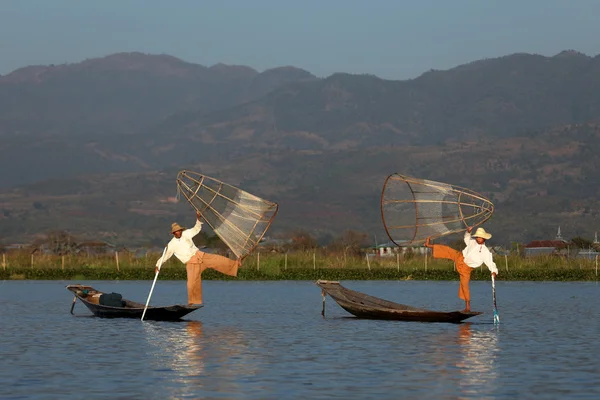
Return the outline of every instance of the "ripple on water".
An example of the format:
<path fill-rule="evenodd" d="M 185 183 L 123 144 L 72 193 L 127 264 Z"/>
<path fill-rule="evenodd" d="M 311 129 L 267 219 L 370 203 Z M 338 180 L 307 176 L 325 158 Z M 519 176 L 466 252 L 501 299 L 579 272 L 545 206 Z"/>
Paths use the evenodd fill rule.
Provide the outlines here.
<path fill-rule="evenodd" d="M 64 287 L 68 282 L 0 282 L 0 365 L 0 398 L 158 398 L 418 398 L 447 399 L 456 398 L 600 398 L 600 349 L 595 343 L 599 331 L 598 286 L 592 283 L 498 282 L 497 289 L 501 326 L 491 324 L 491 289 L 488 282 L 472 282 L 473 307 L 487 313 L 461 325 L 359 320 L 351 317 L 328 298 L 325 320 L 320 316 L 321 292 L 312 282 L 226 282 L 210 281 L 204 282 L 205 308 L 190 315 L 189 320 L 177 323 L 74 317 L 69 314 L 71 297 Z M 461 305 L 456 296 L 456 282 L 344 282 L 345 286 L 394 301 L 445 310 L 458 309 Z M 150 282 L 106 282 L 91 282 L 99 290 L 119 292 L 134 300 L 145 300 Z M 171 304 L 185 302 L 185 282 L 160 282 L 153 293 L 152 304 Z M 82 305 L 76 306 L 77 314 L 90 314 Z"/>

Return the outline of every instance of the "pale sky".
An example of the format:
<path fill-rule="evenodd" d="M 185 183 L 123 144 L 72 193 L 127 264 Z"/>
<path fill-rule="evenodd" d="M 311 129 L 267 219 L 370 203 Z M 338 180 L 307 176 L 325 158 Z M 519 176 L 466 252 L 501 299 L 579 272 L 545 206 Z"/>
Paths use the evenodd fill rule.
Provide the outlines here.
<path fill-rule="evenodd" d="M 1 0 L 0 5 L 0 74 L 6 74 L 17 68 L 29 65 L 71 63 L 119 52 L 137 51 L 155 54 L 165 53 L 187 61 L 208 66 L 219 63 L 248 65 L 260 71 L 278 66 L 291 65 L 302 68 L 322 77 L 338 72 L 367 73 L 390 79 L 411 79 L 430 69 L 447 69 L 467 62 L 522 52 L 551 56 L 563 50 L 573 49 L 595 57 L 600 51 L 600 0 L 294 0 L 87 0 Z"/>

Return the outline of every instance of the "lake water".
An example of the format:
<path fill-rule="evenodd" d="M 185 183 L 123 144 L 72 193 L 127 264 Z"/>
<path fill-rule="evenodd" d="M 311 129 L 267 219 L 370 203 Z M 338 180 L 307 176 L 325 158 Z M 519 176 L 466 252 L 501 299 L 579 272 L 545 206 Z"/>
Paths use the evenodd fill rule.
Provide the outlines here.
<path fill-rule="evenodd" d="M 596 283 L 497 282 L 497 300 L 501 325 L 493 326 L 490 282 L 471 282 L 473 309 L 486 313 L 461 324 L 436 324 L 412 322 L 360 320 L 350 316 L 328 296 L 325 319 L 321 315 L 321 290 L 312 282 L 279 282 L 204 281 L 204 308 L 190 314 L 185 322 L 142 322 L 138 320 L 74 317 L 69 313 L 72 297 L 64 285 L 77 282 L 47 281 L 0 281 L 0 399 L 181 399 L 188 398 L 267 399 L 278 398 L 411 399 L 522 398 L 539 399 L 600 398 L 600 286 Z M 464 307 L 457 297 L 458 282 L 380 281 L 344 281 L 343 286 L 394 301 L 448 311 Z M 106 292 L 119 292 L 129 299 L 145 302 L 152 282 L 123 281 L 82 282 Z M 186 303 L 185 282 L 158 282 L 152 297 L 152 306 Z M 89 315 L 87 308 L 78 302 L 74 313 Z"/>

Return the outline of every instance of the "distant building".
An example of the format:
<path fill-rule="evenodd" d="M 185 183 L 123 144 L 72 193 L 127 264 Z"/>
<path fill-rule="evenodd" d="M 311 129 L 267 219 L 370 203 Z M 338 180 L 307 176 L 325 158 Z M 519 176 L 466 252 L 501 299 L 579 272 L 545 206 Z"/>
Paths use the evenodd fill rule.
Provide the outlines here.
<path fill-rule="evenodd" d="M 370 253 L 371 256 L 380 257 L 389 257 L 394 256 L 398 253 L 400 249 L 393 243 L 389 242 L 383 244 L 377 245 L 369 248 L 368 254 Z"/>
<path fill-rule="evenodd" d="M 284 252 L 288 248 L 293 245 L 293 239 L 283 239 L 279 238 L 263 237 L 257 246 L 257 250 L 277 253 Z"/>
<path fill-rule="evenodd" d="M 0 246 L 0 253 L 19 253 L 27 250 L 27 251 L 31 252 L 31 246 L 27 244 L 6 244 L 8 245 L 4 245 Z"/>
<path fill-rule="evenodd" d="M 595 258 L 600 256 L 600 243 L 598 240 L 598 236 L 596 231 L 595 234 L 594 240 L 591 246 L 587 249 L 580 249 L 577 255 L 578 258 L 595 259 Z"/>
<path fill-rule="evenodd" d="M 412 253 L 417 254 L 423 255 L 432 251 L 428 248 L 422 245 L 406 245 L 398 246 L 392 242 L 388 242 L 373 247 L 370 249 L 374 250 L 374 255 L 381 257 L 393 257 L 397 254 L 404 254 L 412 252 Z"/>
<path fill-rule="evenodd" d="M 582 258 L 594 260 L 596 257 L 600 256 L 600 252 L 597 251 L 593 249 L 580 249 L 577 255 L 578 258 Z"/>
<path fill-rule="evenodd" d="M 524 255 L 528 257 L 545 255 L 558 256 L 568 256 L 572 247 L 574 250 L 574 245 L 568 241 L 564 240 L 561 234 L 561 230 L 559 225 L 557 234 L 554 240 L 535 240 L 524 246 Z"/>

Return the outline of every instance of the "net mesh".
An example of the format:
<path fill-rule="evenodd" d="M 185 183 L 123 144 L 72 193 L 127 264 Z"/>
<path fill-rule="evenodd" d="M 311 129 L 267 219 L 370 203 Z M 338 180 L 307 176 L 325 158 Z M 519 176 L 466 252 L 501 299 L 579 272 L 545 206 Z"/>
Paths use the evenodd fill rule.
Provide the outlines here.
<path fill-rule="evenodd" d="M 189 171 L 180 171 L 177 177 L 178 191 L 186 198 L 193 208 L 201 213 L 206 223 L 212 228 L 215 233 L 231 250 L 237 256 L 242 258 L 249 254 L 260 241 L 268 229 L 278 210 L 278 205 L 246 192 L 240 189 L 204 175 Z"/>
<path fill-rule="evenodd" d="M 481 224 L 490 218 L 494 210 L 492 202 L 481 195 L 467 189 L 443 183 L 396 174 L 392 174 L 386 179 L 381 196 L 381 211 L 384 226 L 389 237 L 397 246 L 404 246 L 424 242 L 427 237 L 435 238 L 463 231 L 470 226 L 474 227 Z"/>

